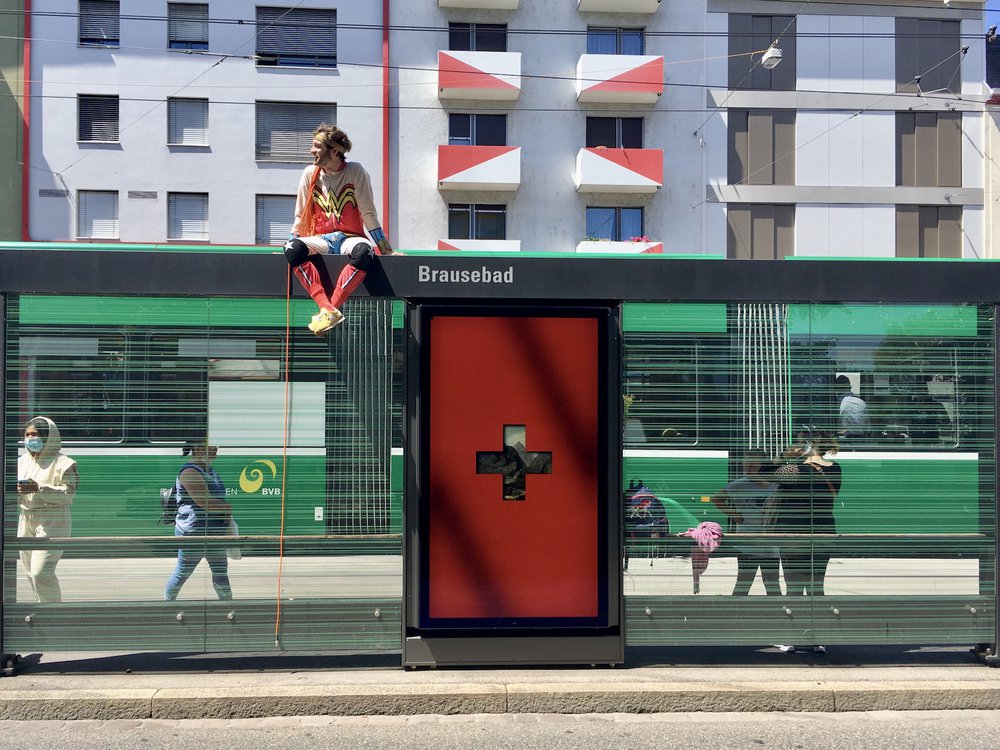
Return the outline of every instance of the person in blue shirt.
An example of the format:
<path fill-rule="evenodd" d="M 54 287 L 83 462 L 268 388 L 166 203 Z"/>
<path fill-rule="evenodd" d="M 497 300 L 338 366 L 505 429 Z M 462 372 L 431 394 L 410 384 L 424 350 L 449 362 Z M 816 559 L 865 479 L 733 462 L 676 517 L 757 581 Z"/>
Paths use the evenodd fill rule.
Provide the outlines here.
<path fill-rule="evenodd" d="M 225 535 L 230 534 L 232 507 L 225 499 L 226 493 L 222 480 L 211 465 L 217 454 L 217 448 L 203 440 L 188 442 L 182 453 L 189 458 L 179 471 L 174 488 L 176 505 L 175 536 L 194 536 Z M 164 600 L 174 601 L 183 586 L 202 559 L 206 559 L 211 570 L 213 587 L 220 601 L 233 598 L 228 573 L 228 564 L 225 549 L 219 546 L 207 549 L 191 547 L 179 549 L 176 566 L 166 585 Z"/>

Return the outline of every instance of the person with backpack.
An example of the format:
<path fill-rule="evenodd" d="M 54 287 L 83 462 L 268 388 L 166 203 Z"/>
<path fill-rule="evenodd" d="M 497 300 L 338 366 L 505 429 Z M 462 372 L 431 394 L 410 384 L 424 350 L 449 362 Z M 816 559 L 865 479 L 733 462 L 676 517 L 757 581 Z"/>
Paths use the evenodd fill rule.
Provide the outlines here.
<path fill-rule="evenodd" d="M 232 519 L 232 505 L 225 500 L 226 492 L 223 482 L 211 465 L 217 454 L 217 448 L 200 439 L 186 443 L 182 455 L 190 456 L 178 473 L 174 487 L 175 521 L 175 536 L 221 536 L 230 534 Z M 166 585 L 164 600 L 174 601 L 183 586 L 202 559 L 206 559 L 211 570 L 213 587 L 220 600 L 233 599 L 228 572 L 228 563 L 225 550 L 220 546 L 207 549 L 191 547 L 180 547 L 175 568 Z"/>

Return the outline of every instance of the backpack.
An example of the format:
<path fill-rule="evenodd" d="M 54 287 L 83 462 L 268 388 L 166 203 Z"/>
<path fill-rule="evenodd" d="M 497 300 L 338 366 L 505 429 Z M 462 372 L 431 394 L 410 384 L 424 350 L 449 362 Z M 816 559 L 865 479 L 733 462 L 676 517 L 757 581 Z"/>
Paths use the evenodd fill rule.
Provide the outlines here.
<path fill-rule="evenodd" d="M 159 490 L 160 497 L 161 513 L 158 523 L 166 525 L 172 525 L 176 522 L 177 506 L 177 493 L 175 487 L 166 487 Z"/>

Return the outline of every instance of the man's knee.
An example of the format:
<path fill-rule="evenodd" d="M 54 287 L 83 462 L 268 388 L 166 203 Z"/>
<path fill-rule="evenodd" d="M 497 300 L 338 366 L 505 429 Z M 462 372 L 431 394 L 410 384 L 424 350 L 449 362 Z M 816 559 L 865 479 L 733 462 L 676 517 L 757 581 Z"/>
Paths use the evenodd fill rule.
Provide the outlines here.
<path fill-rule="evenodd" d="M 309 252 L 308 246 L 299 238 L 292 238 L 284 244 L 284 253 L 288 262 L 292 266 L 297 266 L 302 264 L 308 258 Z"/>
<path fill-rule="evenodd" d="M 359 270 L 366 271 L 374 254 L 372 246 L 366 242 L 359 242 L 351 249 L 349 258 L 349 264 Z"/>

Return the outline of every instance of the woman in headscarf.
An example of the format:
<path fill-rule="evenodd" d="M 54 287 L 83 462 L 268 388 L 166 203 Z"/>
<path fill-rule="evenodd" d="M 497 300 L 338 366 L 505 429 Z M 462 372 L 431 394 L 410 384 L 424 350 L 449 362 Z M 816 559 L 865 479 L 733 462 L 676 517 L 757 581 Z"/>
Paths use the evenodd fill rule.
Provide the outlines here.
<path fill-rule="evenodd" d="M 79 481 L 75 461 L 61 453 L 61 436 L 58 428 L 52 420 L 39 416 L 27 421 L 23 432 L 25 451 L 17 460 L 17 487 L 19 506 L 18 537 L 68 537 L 72 533 L 70 507 L 75 495 Z M 44 548 L 19 552 L 30 585 L 39 602 L 61 602 L 61 589 L 55 573 L 56 566 L 62 555 L 62 550 Z"/>

